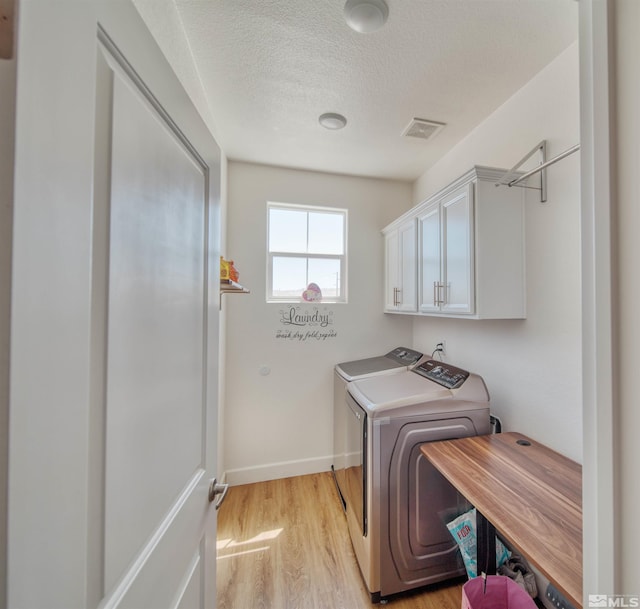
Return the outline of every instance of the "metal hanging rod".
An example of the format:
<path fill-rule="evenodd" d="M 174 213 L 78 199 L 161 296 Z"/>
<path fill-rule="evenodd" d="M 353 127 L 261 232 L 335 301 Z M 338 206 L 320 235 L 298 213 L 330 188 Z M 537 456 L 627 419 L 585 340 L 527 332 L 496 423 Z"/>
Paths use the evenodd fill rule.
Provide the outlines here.
<path fill-rule="evenodd" d="M 534 187 L 522 185 L 518 187 L 533 188 L 541 191 L 541 202 L 547 202 L 547 191 L 546 168 L 551 165 L 561 160 L 580 149 L 580 144 L 575 145 L 569 149 L 546 161 L 546 140 L 544 140 L 535 147 L 510 170 L 506 173 L 496 185 L 497 186 L 505 185 L 511 187 L 519 185 L 519 182 L 523 181 L 535 174 L 540 173 L 540 187 Z M 512 176 L 523 163 L 537 152 L 540 154 L 540 164 L 531 170 L 512 179 Z"/>
<path fill-rule="evenodd" d="M 580 149 L 580 144 L 577 144 L 565 151 L 519 177 L 513 180 L 506 185 L 512 186 L 526 179 L 532 175 L 561 160 Z"/>

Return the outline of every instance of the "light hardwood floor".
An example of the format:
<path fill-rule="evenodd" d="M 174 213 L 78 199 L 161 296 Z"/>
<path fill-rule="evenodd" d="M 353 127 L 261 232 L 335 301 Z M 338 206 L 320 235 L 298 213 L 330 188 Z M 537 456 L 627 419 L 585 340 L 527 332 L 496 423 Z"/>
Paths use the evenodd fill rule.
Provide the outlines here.
<path fill-rule="evenodd" d="M 231 488 L 218 516 L 217 609 L 372 609 L 373 605 L 362 581 L 351 546 L 344 516 L 338 501 L 331 473 L 323 473 L 240 486 Z M 391 597 L 387 606 L 397 609 L 459 609 L 461 602 L 461 584 L 435 586 L 425 590 Z"/>

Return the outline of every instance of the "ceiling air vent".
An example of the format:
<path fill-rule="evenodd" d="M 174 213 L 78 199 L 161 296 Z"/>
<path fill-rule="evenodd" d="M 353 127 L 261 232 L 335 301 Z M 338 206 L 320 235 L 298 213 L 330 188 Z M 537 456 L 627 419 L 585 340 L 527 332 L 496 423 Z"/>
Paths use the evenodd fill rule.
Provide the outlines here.
<path fill-rule="evenodd" d="M 432 137 L 446 125 L 446 124 L 419 118 L 413 118 L 402 134 L 403 136 L 420 138 L 426 140 Z"/>

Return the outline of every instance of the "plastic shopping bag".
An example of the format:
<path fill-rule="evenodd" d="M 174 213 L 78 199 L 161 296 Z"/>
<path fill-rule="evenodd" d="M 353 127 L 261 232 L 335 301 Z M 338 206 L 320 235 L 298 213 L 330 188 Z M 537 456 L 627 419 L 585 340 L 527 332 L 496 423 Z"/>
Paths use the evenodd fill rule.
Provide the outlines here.
<path fill-rule="evenodd" d="M 537 609 L 535 602 L 517 583 L 505 576 L 491 575 L 486 577 L 477 577 L 468 581 L 463 585 L 461 609 Z"/>
<path fill-rule="evenodd" d="M 477 564 L 476 512 L 475 507 L 447 524 L 449 530 L 459 547 L 469 579 L 476 577 L 478 573 Z M 509 557 L 510 553 L 501 541 L 496 538 L 496 568 L 500 567 Z"/>

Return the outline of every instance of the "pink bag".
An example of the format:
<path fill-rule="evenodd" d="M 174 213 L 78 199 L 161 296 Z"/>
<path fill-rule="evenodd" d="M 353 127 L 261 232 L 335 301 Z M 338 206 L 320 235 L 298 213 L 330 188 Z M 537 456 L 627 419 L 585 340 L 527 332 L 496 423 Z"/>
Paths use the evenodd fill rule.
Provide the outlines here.
<path fill-rule="evenodd" d="M 526 591 L 507 576 L 491 575 L 486 577 L 486 585 L 483 577 L 476 577 L 463 584 L 461 609 L 537 609 L 536 604 Z"/>

